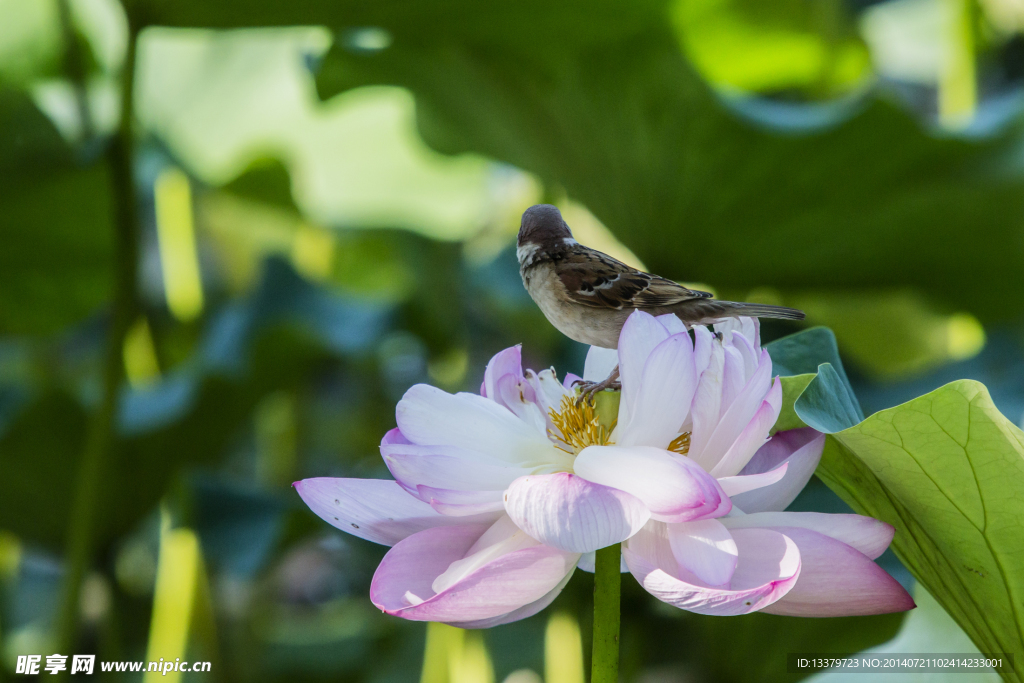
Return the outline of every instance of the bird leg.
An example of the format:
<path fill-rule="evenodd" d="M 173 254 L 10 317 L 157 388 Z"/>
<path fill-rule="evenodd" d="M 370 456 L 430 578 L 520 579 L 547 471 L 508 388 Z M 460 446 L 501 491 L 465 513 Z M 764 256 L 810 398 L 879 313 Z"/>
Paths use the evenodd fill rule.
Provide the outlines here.
<path fill-rule="evenodd" d="M 621 389 L 621 384 L 618 380 L 619 376 L 619 368 L 617 364 L 616 366 L 605 380 L 596 383 L 583 380 L 578 380 L 575 384 L 581 386 L 582 390 L 576 401 L 577 406 L 585 400 L 592 402 L 593 395 L 606 389 Z"/>

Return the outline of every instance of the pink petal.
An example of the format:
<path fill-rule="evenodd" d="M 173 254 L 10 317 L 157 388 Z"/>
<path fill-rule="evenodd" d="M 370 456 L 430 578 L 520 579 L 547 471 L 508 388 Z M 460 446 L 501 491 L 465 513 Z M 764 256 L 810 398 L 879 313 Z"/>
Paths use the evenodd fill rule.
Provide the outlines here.
<path fill-rule="evenodd" d="M 712 586 L 721 586 L 729 582 L 737 566 L 738 548 L 728 529 L 717 519 L 704 520 L 668 525 L 668 538 L 673 554 L 680 566 L 690 571 L 705 584 Z"/>
<path fill-rule="evenodd" d="M 618 352 L 614 349 L 608 349 L 591 345 L 585 360 L 583 379 L 593 382 L 600 382 L 607 378 L 618 364 Z"/>
<path fill-rule="evenodd" d="M 571 570 L 559 584 L 542 598 L 510 612 L 493 618 L 466 622 L 448 622 L 453 626 L 465 629 L 485 629 L 527 618 L 539 612 L 553 602 L 563 589 L 573 575 Z"/>
<path fill-rule="evenodd" d="M 650 511 L 639 499 L 622 490 L 590 482 L 569 472 L 522 477 L 511 484 L 505 495 L 505 509 L 517 526 L 542 543 L 568 552 L 583 553 L 597 550 L 627 539 L 643 526 L 650 516 Z"/>
<path fill-rule="evenodd" d="M 524 379 L 520 379 L 510 375 L 504 375 L 496 381 L 496 394 L 495 401 L 509 410 L 520 419 L 532 426 L 539 432 L 546 433 L 547 424 L 545 414 L 538 405 L 535 389 Z"/>
<path fill-rule="evenodd" d="M 807 529 L 830 537 L 852 547 L 869 558 L 874 559 L 880 556 L 890 544 L 894 535 L 894 529 L 891 525 L 870 517 L 853 514 L 831 514 L 812 512 L 760 512 L 737 516 L 721 520 L 730 529 L 760 527 L 768 528 L 785 527 L 795 527 Z M 781 529 L 775 529 L 783 533 L 788 533 Z"/>
<path fill-rule="evenodd" d="M 628 423 L 624 424 L 618 434 L 619 443 L 624 446 L 653 446 L 665 449 L 679 432 L 688 415 L 696 388 L 697 378 L 694 364 L 692 343 L 687 333 L 671 336 L 653 349 L 645 363 L 639 390 L 631 406 Z"/>
<path fill-rule="evenodd" d="M 650 511 L 653 519 L 669 522 L 680 522 L 728 514 L 731 504 L 716 480 L 689 459 L 675 455 L 662 449 L 645 446 L 622 447 L 616 446 L 590 446 L 579 453 L 574 464 L 574 472 L 588 481 L 629 493 L 642 501 Z"/>
<path fill-rule="evenodd" d="M 491 457 L 516 465 L 547 463 L 564 461 L 571 466 L 571 457 L 556 450 L 543 430 L 518 418 L 506 408 L 484 397 L 466 393 L 453 395 L 421 383 L 410 388 L 398 405 L 396 411 L 397 422 L 404 436 L 413 443 L 425 445 L 452 446 L 466 450 L 484 452 Z"/>
<path fill-rule="evenodd" d="M 810 428 L 803 428 L 777 433 L 758 450 L 741 472 L 741 476 L 766 471 L 782 464 L 789 465 L 784 478 L 778 483 L 748 493 L 737 495 L 733 502 L 739 508 L 749 513 L 773 510 L 783 510 L 790 505 L 811 478 L 820 460 L 826 436 Z"/>
<path fill-rule="evenodd" d="M 712 475 L 718 477 L 731 476 L 740 472 L 758 450 L 767 440 L 771 429 L 777 420 L 781 407 L 782 394 L 781 383 L 777 378 L 751 420 L 737 436 L 722 458 L 710 470 Z M 729 418 L 728 413 L 723 423 Z"/>
<path fill-rule="evenodd" d="M 497 401 L 499 397 L 498 388 L 498 380 L 507 375 L 511 376 L 517 381 L 523 378 L 521 355 L 521 345 L 516 345 L 499 352 L 492 357 L 485 370 L 484 379 L 481 395 Z"/>
<path fill-rule="evenodd" d="M 381 442 L 381 447 L 388 445 L 408 444 L 412 443 L 402 434 L 401 429 L 395 428 L 386 433 Z"/>
<path fill-rule="evenodd" d="M 374 576 L 370 591 L 371 600 L 377 607 L 390 614 L 417 621 L 470 622 L 500 617 L 544 598 L 572 572 L 578 556 L 539 544 L 498 556 L 436 594 L 431 586 L 453 563 L 461 560 L 488 529 L 487 524 L 426 529 L 395 545 L 383 559 Z"/>
<path fill-rule="evenodd" d="M 391 546 L 414 533 L 433 527 L 491 522 L 498 517 L 499 512 L 469 517 L 450 517 L 439 514 L 426 503 L 409 494 L 394 481 L 384 480 L 329 478 L 312 478 L 296 482 L 294 486 L 302 499 L 313 512 L 332 525 L 348 533 L 373 542 Z"/>
<path fill-rule="evenodd" d="M 623 546 L 623 555 L 631 571 L 644 588 L 657 598 L 676 607 L 703 614 L 730 616 L 759 610 L 776 601 L 793 587 L 800 573 L 800 555 L 795 543 L 783 534 L 763 529 L 737 529 L 732 534 L 738 553 L 738 561 L 728 588 L 717 588 L 706 585 L 690 571 L 679 566 L 668 541 L 668 525 L 652 521 Z"/>
<path fill-rule="evenodd" d="M 784 463 L 778 467 L 765 473 L 722 477 L 718 477 L 718 482 L 727 495 L 731 498 L 743 493 L 769 486 L 782 480 L 788 470 L 788 463 Z"/>
<path fill-rule="evenodd" d="M 827 617 L 878 614 L 910 610 L 916 606 L 907 591 L 879 566 L 863 554 L 842 542 L 811 530 L 791 527 L 777 529 L 795 542 L 799 548 L 802 568 L 797 584 L 780 600 L 763 611 L 771 613 L 794 616 Z"/>
<path fill-rule="evenodd" d="M 421 485 L 416 487 L 417 497 L 426 502 L 435 510 L 441 514 L 462 517 L 487 513 L 502 512 L 504 508 L 502 491 L 474 491 L 454 490 L 431 487 Z"/>

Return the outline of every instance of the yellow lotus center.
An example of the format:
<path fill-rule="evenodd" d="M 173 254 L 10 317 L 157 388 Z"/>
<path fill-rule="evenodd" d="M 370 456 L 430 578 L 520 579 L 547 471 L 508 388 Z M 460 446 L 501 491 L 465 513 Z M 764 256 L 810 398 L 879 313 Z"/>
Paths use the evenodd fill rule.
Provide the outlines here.
<path fill-rule="evenodd" d="M 572 395 L 563 396 L 558 412 L 553 407 L 549 412 L 554 428 L 547 431 L 554 440 L 556 448 L 575 456 L 588 446 L 602 446 L 613 445 L 610 437 L 617 421 L 613 421 L 609 427 L 601 425 L 593 403 L 586 401 L 577 402 L 576 397 Z"/>
<path fill-rule="evenodd" d="M 588 400 L 578 402 L 575 396 L 569 395 L 563 397 L 558 409 L 550 408 L 549 413 L 554 428 L 548 430 L 556 448 L 575 456 L 588 446 L 606 446 L 615 444 L 610 438 L 618 420 L 613 420 L 609 426 L 602 425 L 592 402 Z M 668 445 L 669 450 L 685 456 L 689 452 L 691 432 L 683 432 Z"/>

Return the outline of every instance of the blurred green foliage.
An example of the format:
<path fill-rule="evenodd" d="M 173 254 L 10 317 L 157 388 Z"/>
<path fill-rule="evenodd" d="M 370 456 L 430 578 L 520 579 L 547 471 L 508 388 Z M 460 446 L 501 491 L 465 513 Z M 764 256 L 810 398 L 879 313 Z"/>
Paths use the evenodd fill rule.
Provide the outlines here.
<path fill-rule="evenodd" d="M 522 342 L 527 366 L 580 372 L 585 349 L 559 336 L 524 294 L 511 246 L 521 210 L 540 199 L 573 205 L 612 247 L 626 246 L 655 273 L 713 287 L 720 296 L 801 305 L 818 328 L 772 346 L 787 401 L 779 428 L 817 417 L 821 428 L 901 403 L 960 376 L 984 381 L 1010 419 L 1024 415 L 1021 260 L 1024 239 L 1020 120 L 1022 75 L 1012 10 L 994 2 L 973 9 L 966 54 L 963 25 L 928 37 L 963 61 L 952 76 L 934 64 L 910 81 L 893 78 L 910 43 L 887 43 L 878 18 L 909 17 L 908 33 L 928 31 L 922 12 L 899 4 L 736 0 L 522 3 L 133 0 L 0 0 L 0 600 L 1 672 L 15 653 L 45 649 L 58 606 L 61 565 L 80 455 L 103 388 L 101 365 L 113 302 L 115 183 L 107 153 L 118 122 L 120 77 L 128 44 L 138 45 L 132 130 L 140 250 L 136 324 L 124 347 L 129 383 L 120 389 L 116 441 L 102 485 L 90 578 L 84 591 L 80 646 L 108 659 L 144 658 L 164 526 L 193 528 L 200 539 L 218 626 L 213 655 L 222 680 L 416 680 L 423 660 L 423 627 L 377 614 L 364 596 L 382 548 L 330 532 L 300 505 L 287 484 L 303 476 L 388 476 L 376 450 L 401 394 L 416 381 L 474 391 L 493 352 Z M 886 642 L 901 629 L 902 615 L 813 621 L 756 614 L 726 621 L 662 607 L 628 578 L 624 582 L 623 670 L 627 680 L 790 680 L 779 652 L 853 652 Z M 496 681 L 521 668 L 543 672 L 545 613 L 484 634 Z M 179 319 L 166 300 L 180 273 L 161 259 L 168 230 L 189 231 L 203 297 L 196 319 Z M 172 168 L 187 173 L 188 225 L 159 225 L 154 186 Z M 589 639 L 590 578 L 580 571 L 552 607 L 578 618 L 584 643 Z M 837 497 L 816 483 L 793 505 L 801 509 L 848 511 Z M 952 126 L 939 105 L 951 91 L 967 103 L 968 123 Z M 766 342 L 797 329 L 769 321 Z M 888 555 L 885 566 L 906 581 L 906 571 Z M 898 538 L 900 556 L 921 570 Z"/>

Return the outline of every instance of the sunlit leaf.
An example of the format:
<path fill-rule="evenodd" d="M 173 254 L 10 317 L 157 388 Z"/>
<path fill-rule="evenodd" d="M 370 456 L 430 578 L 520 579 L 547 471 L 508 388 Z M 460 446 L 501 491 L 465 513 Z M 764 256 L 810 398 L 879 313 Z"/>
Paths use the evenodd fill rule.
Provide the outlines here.
<path fill-rule="evenodd" d="M 425 146 L 416 128 L 415 102 L 402 88 L 376 87 L 357 90 L 326 104 L 316 99 L 312 77 L 304 61 L 317 59 L 326 49 L 330 39 L 323 30 L 311 28 L 243 31 L 221 34 L 195 31 L 149 30 L 140 39 L 140 118 L 198 178 L 217 186 L 234 178 L 255 159 L 270 156 L 283 158 L 294 179 L 291 190 L 297 204 L 308 218 L 322 226 L 408 228 L 439 239 L 461 239 L 477 233 L 500 216 L 502 222 L 513 218 L 535 199 L 536 188 L 526 175 L 470 153 L 449 158 Z M 248 195 L 259 189 L 249 182 Z"/>
<path fill-rule="evenodd" d="M 715 85 L 752 92 L 796 92 L 825 97 L 841 93 L 871 77 L 868 53 L 856 33 L 856 26 L 844 5 L 835 0 L 808 3 L 797 0 L 778 0 L 770 4 L 740 0 L 680 0 L 672 4 L 672 17 L 686 52 L 703 76 Z"/>
<path fill-rule="evenodd" d="M 1024 487 L 1024 433 L 997 411 L 983 385 L 967 380 L 955 382 L 900 406 L 874 414 L 861 423 L 829 436 L 817 475 L 858 512 L 884 520 L 897 528 L 892 547 L 901 561 L 955 619 L 983 653 L 1024 653 L 1024 613 L 1020 608 L 1024 596 L 1024 517 L 1019 500 Z M 1007 674 L 1007 680 L 1020 680 L 1020 674 Z"/>

